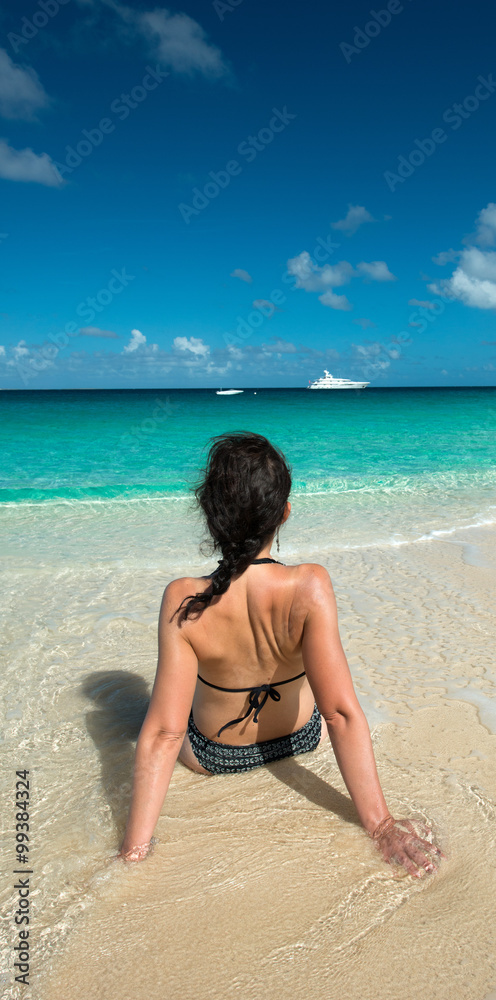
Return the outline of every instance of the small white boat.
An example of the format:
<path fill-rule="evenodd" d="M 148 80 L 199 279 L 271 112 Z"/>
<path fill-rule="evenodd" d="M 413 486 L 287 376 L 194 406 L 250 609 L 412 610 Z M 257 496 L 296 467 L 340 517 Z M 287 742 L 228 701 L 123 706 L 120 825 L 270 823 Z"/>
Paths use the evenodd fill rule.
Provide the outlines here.
<path fill-rule="evenodd" d="M 244 390 L 238 389 L 233 389 L 223 390 L 221 389 L 216 391 L 217 396 L 218 395 L 229 395 L 238 394 L 244 392 Z"/>
<path fill-rule="evenodd" d="M 324 376 L 321 377 L 312 382 L 309 379 L 309 384 L 306 388 L 313 389 L 362 389 L 371 383 L 364 381 L 355 381 L 347 379 L 333 377 L 325 368 L 324 370 Z"/>

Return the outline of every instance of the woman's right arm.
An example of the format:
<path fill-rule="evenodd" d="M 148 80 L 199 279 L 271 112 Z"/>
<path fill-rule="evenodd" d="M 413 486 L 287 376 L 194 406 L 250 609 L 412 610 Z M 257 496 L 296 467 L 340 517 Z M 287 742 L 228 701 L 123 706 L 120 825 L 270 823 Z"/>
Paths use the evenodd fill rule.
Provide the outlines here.
<path fill-rule="evenodd" d="M 338 765 L 363 827 L 376 842 L 386 861 L 399 863 L 413 875 L 421 875 L 420 869 L 432 870 L 436 867 L 427 851 L 440 855 L 440 849 L 417 837 L 407 821 L 394 820 L 389 812 L 379 780 L 368 724 L 357 699 L 345 654 L 340 641 L 336 603 L 329 575 L 324 567 L 313 564 L 307 566 L 302 595 L 308 610 L 303 628 L 302 649 L 304 667 L 319 709 L 326 721 L 330 738 Z"/>

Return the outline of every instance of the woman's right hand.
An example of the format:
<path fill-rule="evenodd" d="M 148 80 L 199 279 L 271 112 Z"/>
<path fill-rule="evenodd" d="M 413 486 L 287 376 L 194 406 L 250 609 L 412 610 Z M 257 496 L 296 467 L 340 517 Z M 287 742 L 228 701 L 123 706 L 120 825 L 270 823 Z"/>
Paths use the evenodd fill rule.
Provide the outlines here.
<path fill-rule="evenodd" d="M 405 819 L 395 819 L 390 815 L 378 825 L 371 835 L 378 849 L 387 863 L 401 866 L 414 877 L 421 877 L 424 872 L 436 872 L 441 858 L 445 858 L 444 854 L 437 845 L 424 838 L 429 836 L 431 832 L 429 828 L 423 824 L 416 823 L 424 836 L 419 835 L 411 820 Z"/>

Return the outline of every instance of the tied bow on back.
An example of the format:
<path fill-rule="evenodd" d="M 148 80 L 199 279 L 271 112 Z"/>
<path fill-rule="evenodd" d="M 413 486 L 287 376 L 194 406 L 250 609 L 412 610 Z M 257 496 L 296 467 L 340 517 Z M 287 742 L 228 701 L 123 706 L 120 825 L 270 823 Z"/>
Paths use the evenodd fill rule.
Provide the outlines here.
<path fill-rule="evenodd" d="M 273 685 L 269 684 L 262 684 L 250 690 L 248 699 L 249 703 L 249 707 L 245 715 L 226 724 L 217 732 L 217 738 L 227 728 L 247 719 L 253 711 L 253 721 L 257 723 L 259 714 L 269 698 L 276 702 L 280 701 L 281 695 Z"/>

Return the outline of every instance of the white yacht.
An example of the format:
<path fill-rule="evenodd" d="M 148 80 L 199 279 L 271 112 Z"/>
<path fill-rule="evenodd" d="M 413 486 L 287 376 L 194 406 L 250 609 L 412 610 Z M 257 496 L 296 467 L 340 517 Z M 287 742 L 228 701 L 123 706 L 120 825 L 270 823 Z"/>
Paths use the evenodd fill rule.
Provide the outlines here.
<path fill-rule="evenodd" d="M 371 383 L 364 381 L 355 381 L 347 379 L 333 377 L 325 368 L 324 371 L 324 376 L 321 377 L 312 382 L 310 379 L 307 388 L 312 389 L 362 389 Z"/>
<path fill-rule="evenodd" d="M 216 394 L 221 395 L 227 395 L 238 394 L 244 392 L 244 390 L 238 389 L 230 389 L 226 390 L 220 389 L 216 391 Z"/>

